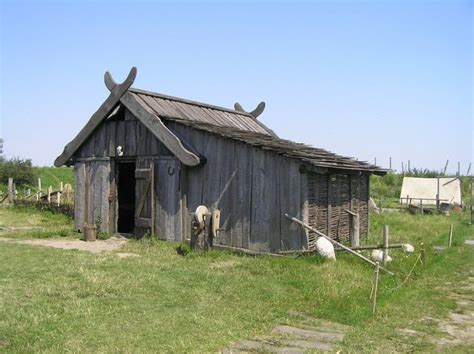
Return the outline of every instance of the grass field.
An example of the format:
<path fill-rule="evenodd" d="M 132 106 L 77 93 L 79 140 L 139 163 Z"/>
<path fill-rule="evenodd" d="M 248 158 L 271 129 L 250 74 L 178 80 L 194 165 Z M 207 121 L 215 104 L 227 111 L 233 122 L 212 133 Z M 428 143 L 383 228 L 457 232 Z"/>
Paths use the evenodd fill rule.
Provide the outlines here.
<path fill-rule="evenodd" d="M 438 287 L 448 281 L 453 282 L 467 278 L 474 270 L 474 247 L 463 246 L 463 240 L 473 236 L 473 228 L 466 224 L 467 215 L 435 216 L 414 216 L 406 214 L 372 215 L 371 242 L 379 242 L 383 224 L 390 224 L 391 242 L 410 242 L 416 246 L 423 240 L 427 246 L 427 260 L 425 268 L 417 267 L 408 282 L 399 289 L 394 290 L 411 268 L 417 255 L 406 255 L 400 251 L 392 251 L 393 262 L 389 267 L 397 276 L 382 274 L 376 316 L 372 317 L 369 299 L 371 288 L 372 269 L 351 255 L 339 253 L 337 262 L 326 262 L 317 257 L 250 257 L 223 252 L 191 253 L 184 257 L 175 253 L 176 244 L 152 240 L 130 241 L 121 252 L 137 253 L 141 256 L 122 259 L 112 254 L 99 254 L 6 243 L 0 242 L 0 350 L 8 352 L 153 352 L 215 352 L 238 340 L 268 334 L 275 325 L 285 323 L 298 325 L 302 319 L 289 315 L 287 311 L 296 311 L 352 326 L 340 349 L 344 351 L 419 351 L 430 352 L 437 348 L 423 336 L 401 336 L 396 330 L 408 327 L 436 336 L 440 336 L 434 323 L 417 320 L 427 317 L 444 317 L 455 308 L 455 302 Z M 29 224 L 44 227 L 48 237 L 64 227 L 71 227 L 70 221 L 55 214 L 26 209 L 0 209 L 0 219 L 5 226 Z M 455 225 L 454 246 L 440 254 L 433 254 L 431 246 L 446 244 L 450 222 Z M 3 232 L 0 236 L 23 238 L 31 237 L 22 232 L 10 233 Z M 461 344 L 451 350 L 469 352 L 469 346 Z"/>

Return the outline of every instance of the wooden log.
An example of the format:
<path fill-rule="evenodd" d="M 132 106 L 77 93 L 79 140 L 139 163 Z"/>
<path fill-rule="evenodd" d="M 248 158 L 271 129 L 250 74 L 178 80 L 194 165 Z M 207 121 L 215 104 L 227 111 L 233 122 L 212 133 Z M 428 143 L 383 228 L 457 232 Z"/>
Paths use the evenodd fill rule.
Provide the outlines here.
<path fill-rule="evenodd" d="M 9 203 L 13 203 L 14 199 L 14 191 L 13 182 L 13 178 L 9 177 L 8 180 L 8 201 Z"/>
<path fill-rule="evenodd" d="M 295 222 L 301 226 L 306 228 L 309 230 L 314 232 L 320 236 L 325 238 L 333 244 L 336 245 L 352 254 L 362 259 L 375 267 L 376 263 L 364 256 L 354 251 L 348 247 L 332 239 L 318 230 L 306 224 L 300 220 L 294 217 L 292 217 L 287 214 L 285 214 L 286 217 Z M 394 275 L 394 273 L 385 269 L 386 268 L 380 267 L 382 270 L 392 275 Z"/>
<path fill-rule="evenodd" d="M 225 250 L 229 250 L 238 253 L 257 256 L 267 256 L 282 257 L 284 253 L 288 253 L 288 251 L 285 251 L 277 253 L 264 252 L 254 251 L 247 249 L 236 247 L 229 246 L 225 245 L 219 245 L 216 244 L 211 247 L 218 249 Z M 302 251 L 302 253 L 306 253 L 313 252 L 315 251 Z"/>
<path fill-rule="evenodd" d="M 389 227 L 388 225 L 384 225 L 383 230 L 383 247 L 384 245 L 383 252 L 383 256 L 382 261 L 383 265 L 386 265 L 387 263 L 388 254 L 389 236 Z"/>
<path fill-rule="evenodd" d="M 451 247 L 453 238 L 453 224 L 450 224 L 449 237 L 448 243 L 448 247 Z"/>
<path fill-rule="evenodd" d="M 425 265 L 425 251 L 424 244 L 422 241 L 420 244 L 420 260 L 423 268 Z"/>
<path fill-rule="evenodd" d="M 49 186 L 48 190 L 47 197 L 48 204 L 52 203 L 51 202 L 52 186 Z"/>
<path fill-rule="evenodd" d="M 359 215 L 347 209 L 343 210 L 348 213 L 350 217 L 349 219 L 351 231 L 350 232 L 350 238 L 351 248 L 358 247 L 360 242 L 359 237 L 360 239 L 360 234 Z"/>
<path fill-rule="evenodd" d="M 84 227 L 84 241 L 91 242 L 97 241 L 96 240 L 96 225 L 92 224 L 85 224 Z"/>
<path fill-rule="evenodd" d="M 195 250 L 207 250 L 212 243 L 211 236 L 210 223 L 211 219 L 211 215 L 204 215 L 204 221 L 201 223 L 197 220 L 196 215 L 193 218 L 191 225 L 191 234 L 190 247 Z"/>
<path fill-rule="evenodd" d="M 42 195 L 41 196 L 42 191 L 41 193 L 42 187 L 41 178 L 38 178 L 37 181 L 37 196 L 36 200 L 38 201 L 40 200 Z"/>
<path fill-rule="evenodd" d="M 375 268 L 374 271 L 373 282 L 371 298 L 372 302 L 372 311 L 373 315 L 375 315 L 376 309 L 376 303 L 378 288 L 379 274 L 379 270 L 382 269 L 379 264 L 379 262 L 376 262 Z"/>
<path fill-rule="evenodd" d="M 299 250 L 287 250 L 277 252 L 280 254 L 313 254 L 317 251 L 313 250 L 309 250 L 301 249 Z M 350 249 L 356 251 L 360 250 L 364 250 L 383 249 L 384 245 L 382 244 L 378 244 L 380 245 L 367 245 L 355 247 L 350 247 Z M 390 249 L 394 249 L 403 248 L 403 244 L 402 244 L 396 243 L 398 244 L 389 244 L 388 247 Z M 347 250 L 339 247 L 335 247 L 335 251 L 345 251 Z"/>

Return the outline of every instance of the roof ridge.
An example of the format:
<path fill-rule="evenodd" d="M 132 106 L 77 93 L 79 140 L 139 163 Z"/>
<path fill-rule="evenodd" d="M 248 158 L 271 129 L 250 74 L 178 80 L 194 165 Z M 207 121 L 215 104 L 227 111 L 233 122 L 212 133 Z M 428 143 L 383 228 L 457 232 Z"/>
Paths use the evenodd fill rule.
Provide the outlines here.
<path fill-rule="evenodd" d="M 196 101 L 174 96 L 164 94 L 151 91 L 144 90 L 132 87 L 130 86 L 129 91 L 136 93 L 165 99 L 175 101 L 189 104 L 202 107 L 223 111 L 234 114 L 243 115 L 251 118 L 255 121 L 258 120 L 249 113 L 238 111 L 228 108 L 214 105 L 202 102 Z"/>

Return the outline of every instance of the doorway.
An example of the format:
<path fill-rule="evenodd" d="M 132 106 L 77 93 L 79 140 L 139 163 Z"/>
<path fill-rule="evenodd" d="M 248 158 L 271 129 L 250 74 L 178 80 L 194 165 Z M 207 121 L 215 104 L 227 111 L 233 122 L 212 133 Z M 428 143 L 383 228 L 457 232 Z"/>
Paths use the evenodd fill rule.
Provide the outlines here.
<path fill-rule="evenodd" d="M 120 233 L 133 233 L 135 224 L 135 169 L 136 167 L 135 162 L 121 162 L 117 164 L 118 180 L 117 186 L 118 202 L 118 212 L 117 231 Z"/>

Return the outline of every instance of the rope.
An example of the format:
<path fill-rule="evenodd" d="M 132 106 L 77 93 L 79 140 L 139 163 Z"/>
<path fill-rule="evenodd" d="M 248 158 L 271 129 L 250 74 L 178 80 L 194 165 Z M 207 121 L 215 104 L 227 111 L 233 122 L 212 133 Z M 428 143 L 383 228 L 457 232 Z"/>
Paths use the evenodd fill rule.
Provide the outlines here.
<path fill-rule="evenodd" d="M 417 264 L 421 259 L 421 253 L 420 253 L 417 258 L 414 264 L 408 274 L 402 282 L 397 286 L 394 288 L 388 290 L 393 291 L 394 291 L 402 287 L 409 278 L 411 275 Z"/>

